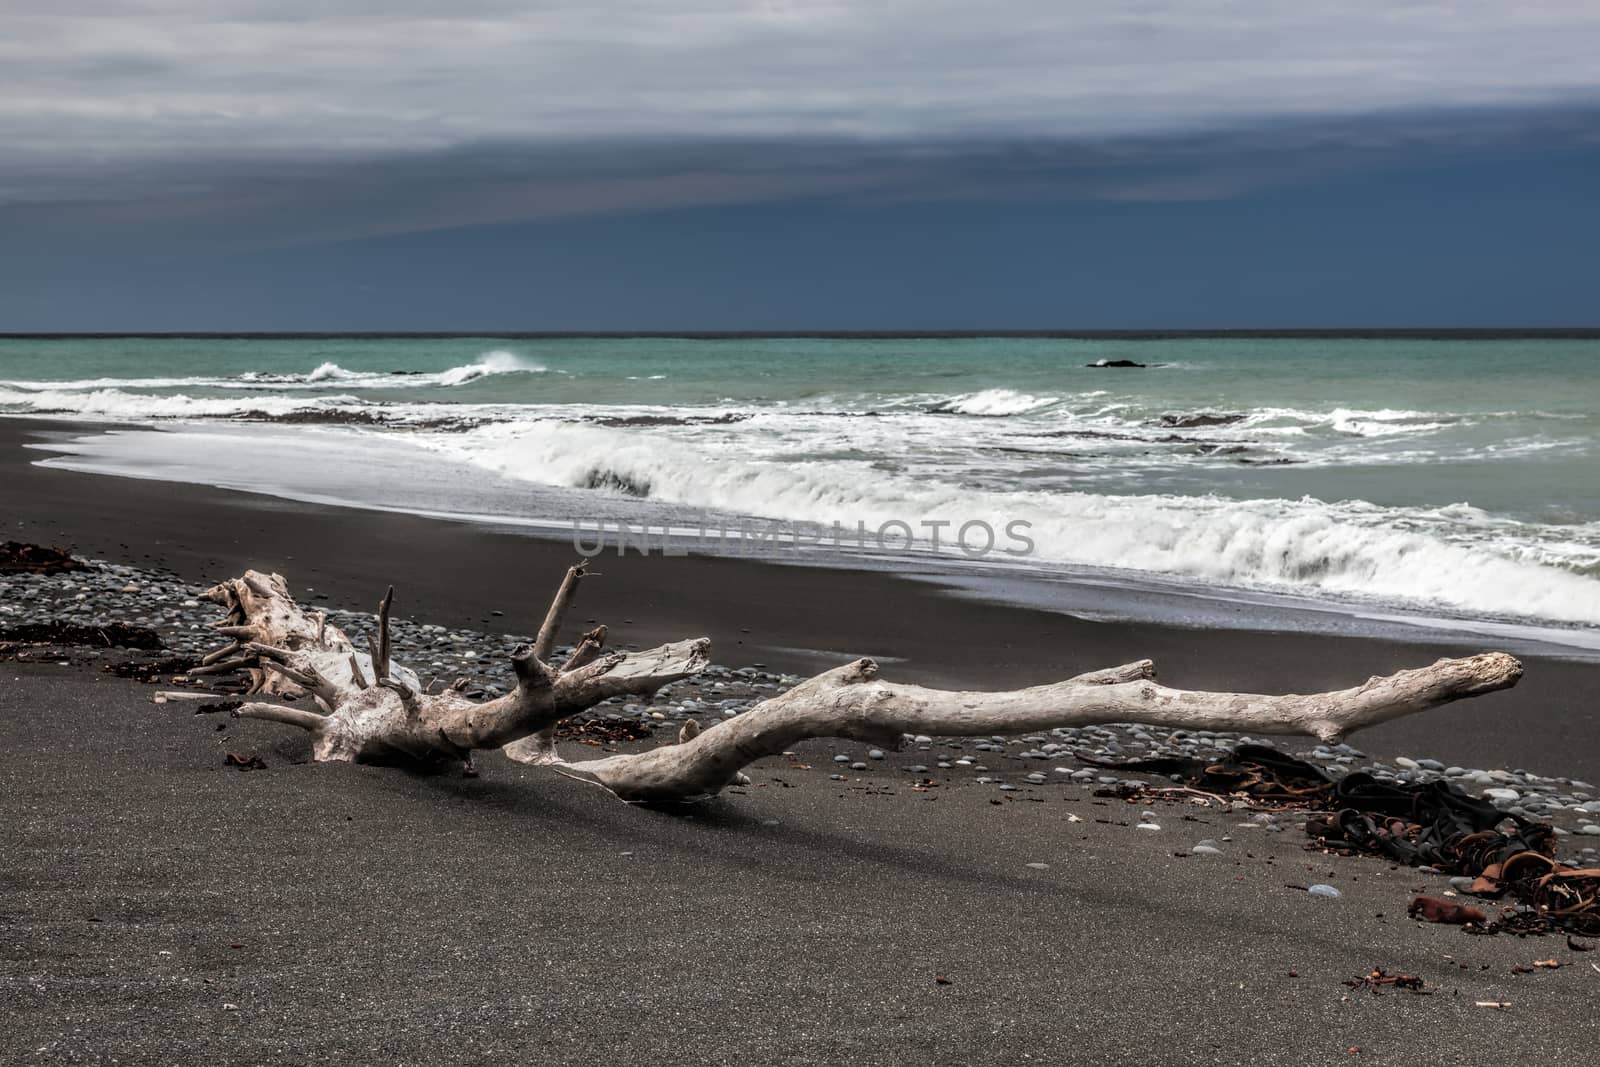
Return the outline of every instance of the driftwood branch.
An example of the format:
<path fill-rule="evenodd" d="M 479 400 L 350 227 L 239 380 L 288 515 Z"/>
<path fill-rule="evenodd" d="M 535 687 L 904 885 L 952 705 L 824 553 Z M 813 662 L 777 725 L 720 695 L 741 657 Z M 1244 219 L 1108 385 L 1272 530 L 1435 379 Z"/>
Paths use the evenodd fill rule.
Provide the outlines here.
<path fill-rule="evenodd" d="M 1330 743 L 1357 729 L 1461 699 L 1513 686 L 1523 674 L 1519 662 L 1505 653 L 1486 653 L 1463 659 L 1441 659 L 1432 666 L 1371 679 L 1359 687 L 1321 694 L 1276 696 L 1175 690 L 1147 680 L 1120 680 L 1150 670 L 1148 661 L 1047 685 L 997 692 L 949 691 L 877 681 L 878 664 L 866 658 L 824 674 L 675 745 L 561 767 L 563 772 L 604 786 L 623 799 L 650 802 L 682 801 L 716 793 L 745 765 L 812 737 L 839 737 L 894 747 L 908 734 L 959 736 L 1022 733 L 1058 728 L 1128 721 L 1184 729 L 1311 735 Z"/>
<path fill-rule="evenodd" d="M 687 722 L 672 745 L 568 765 L 555 752 L 554 728 L 562 720 L 614 697 L 647 696 L 708 666 L 709 642 L 702 638 L 637 652 L 604 652 L 605 626 L 587 632 L 560 668 L 549 663 L 559 629 L 586 569 L 586 560 L 568 569 L 534 644 L 519 646 L 510 659 L 518 683 L 509 694 L 483 702 L 468 700 L 457 687 L 427 694 L 412 671 L 392 662 L 389 632 L 392 587 L 379 605 L 371 655 L 365 660 L 338 628 L 296 606 L 282 578 L 251 571 L 207 593 L 229 610 L 219 628 L 230 640 L 202 670 L 238 670 L 259 693 L 314 696 L 329 714 L 259 702 L 245 704 L 236 714 L 297 726 L 310 732 L 318 760 L 467 762 L 476 749 L 501 748 L 519 762 L 555 765 L 562 772 L 605 787 L 626 801 L 679 802 L 710 795 L 743 778 L 741 768 L 809 738 L 837 736 L 894 748 L 908 735 L 982 736 L 1117 722 L 1261 734 L 1308 734 L 1332 742 L 1358 729 L 1516 684 L 1522 665 L 1505 653 L 1491 652 L 1380 677 L 1343 691 L 1287 696 L 1185 691 L 1158 685 L 1149 659 L 1086 673 L 1045 685 L 991 692 L 951 691 L 880 681 L 876 663 L 866 658 L 817 676 L 735 717 L 705 728 Z"/>

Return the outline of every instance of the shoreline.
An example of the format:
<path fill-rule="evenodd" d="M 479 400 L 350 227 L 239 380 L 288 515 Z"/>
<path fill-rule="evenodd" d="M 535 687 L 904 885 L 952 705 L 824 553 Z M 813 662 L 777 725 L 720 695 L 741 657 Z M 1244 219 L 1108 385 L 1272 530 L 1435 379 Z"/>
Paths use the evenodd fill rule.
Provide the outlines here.
<path fill-rule="evenodd" d="M 798 521 L 501 478 L 463 459 L 411 448 L 402 434 L 371 434 L 337 423 L 313 439 L 277 433 L 277 420 L 124 423 L 44 421 L 37 447 L 52 469 L 118 478 L 169 482 L 265 495 L 295 504 L 384 513 L 468 525 L 567 546 L 579 554 L 605 557 L 629 551 L 827 570 L 867 571 L 931 584 L 945 592 L 1058 615 L 1185 628 L 1341 635 L 1446 647 L 1482 642 L 1518 655 L 1600 663 L 1600 627 L 1556 620 L 1480 613 L 1449 607 L 1307 588 L 1230 584 L 1190 575 L 1019 556 L 1008 559 L 1003 549 L 972 560 L 919 543 L 910 551 L 871 545 L 872 529 L 860 524 L 854 545 L 846 527 L 805 540 Z M 306 463 L 306 449 L 314 449 L 316 463 Z"/>
<path fill-rule="evenodd" d="M 868 570 L 841 570 L 719 557 L 631 556 L 604 558 L 600 577 L 586 583 L 572 622 L 605 621 L 619 647 L 709 635 L 717 660 L 807 675 L 861 655 L 873 655 L 895 678 L 958 688 L 1006 688 L 1043 682 L 1074 671 L 1151 657 L 1163 681 L 1180 688 L 1299 693 L 1354 685 L 1369 677 L 1495 646 L 1491 639 L 1440 644 L 1306 633 L 1194 628 L 1147 622 L 1099 621 L 952 592 L 948 584 Z M 558 577 L 575 556 L 570 545 L 467 523 L 324 505 L 186 484 L 119 478 L 38 467 L 24 445 L 42 435 L 85 431 L 86 425 L 0 419 L 0 475 L 8 485 L 9 537 L 67 544 L 98 558 L 170 571 L 192 582 L 211 582 L 249 567 L 284 572 L 297 592 L 312 587 L 337 607 L 365 611 L 388 583 L 397 587 L 397 608 L 416 619 L 461 628 L 536 629 Z M 1587 695 L 1600 690 L 1600 664 L 1524 655 L 1529 672 L 1517 689 L 1365 731 L 1359 740 L 1374 752 L 1408 752 L 1474 766 L 1525 767 L 1578 777 L 1600 777 L 1600 715 Z"/>

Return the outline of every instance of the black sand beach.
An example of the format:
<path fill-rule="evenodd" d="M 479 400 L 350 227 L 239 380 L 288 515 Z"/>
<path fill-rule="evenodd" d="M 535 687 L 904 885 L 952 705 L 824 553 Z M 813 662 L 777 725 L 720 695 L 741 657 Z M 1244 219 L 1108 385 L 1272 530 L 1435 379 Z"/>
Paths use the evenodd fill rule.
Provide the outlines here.
<path fill-rule="evenodd" d="M 3 972 L 8 1010 L 0 1058 L 16 1063 L 339 1062 L 881 1063 L 1005 1061 L 1051 1063 L 1537 1062 L 1593 1050 L 1598 973 L 1559 938 L 1476 937 L 1404 918 L 1414 890 L 1442 891 L 1441 876 L 1305 851 L 1303 835 L 1237 828 L 1238 816 L 1164 803 L 1158 833 L 1134 830 L 1140 808 L 1059 783 L 1002 795 L 959 777 L 913 792 L 907 752 L 839 783 L 827 779 L 833 753 L 861 750 L 822 741 L 753 769 L 753 785 L 678 817 L 624 806 L 593 787 L 486 756 L 479 780 L 310 763 L 303 739 L 274 725 L 200 717 L 183 705 L 152 705 L 150 688 L 71 668 L 0 663 Z M 719 661 L 807 672 L 856 654 L 878 654 L 890 676 L 955 685 L 1012 686 L 1149 655 L 1170 685 L 1269 691 L 1321 689 L 1433 660 L 1449 650 L 1365 640 L 1111 624 L 964 600 L 891 576 L 714 559 L 607 559 L 573 616 L 607 621 L 620 645 L 708 633 Z M 367 608 L 391 580 L 406 615 L 446 625 L 533 629 L 571 547 L 464 525 L 296 504 L 233 492 L 42 470 L 19 447 L 45 425 L 0 422 L 0 493 L 7 537 L 70 544 L 83 554 L 210 581 L 250 566 L 282 572 L 342 607 Z M 1538 659 L 1517 688 L 1375 729 L 1353 739 L 1365 751 L 1590 778 L 1600 771 L 1599 667 Z M 1340 983 L 1377 967 L 1423 976 L 1434 994 L 1356 992 Z M 221 764 L 225 749 L 259 752 L 268 769 L 244 774 Z M 1227 837 L 1221 857 L 1188 854 L 1196 840 Z M 1510 968 L 1555 956 L 1568 966 L 1520 975 Z M 1344 896 L 1319 900 L 1294 887 L 1333 883 Z"/>
<path fill-rule="evenodd" d="M 1095 667 L 1152 658 L 1164 683 L 1185 688 L 1272 692 L 1322 691 L 1489 646 L 1476 642 L 1450 646 L 1330 636 L 1104 622 L 945 595 L 935 586 L 878 572 L 834 570 L 711 557 L 642 557 L 633 552 L 595 564 L 602 576 L 586 583 L 572 621 L 603 620 L 617 645 L 648 645 L 706 634 L 720 662 L 758 662 L 807 675 L 862 655 L 878 657 L 889 677 L 954 687 L 1006 687 L 1036 684 Z M 84 555 L 174 572 L 188 581 L 208 584 L 249 567 L 286 574 L 296 592 L 313 588 L 335 606 L 369 612 L 387 584 L 397 585 L 397 611 L 444 626 L 487 627 L 495 610 L 494 629 L 535 631 L 562 572 L 576 558 L 571 544 L 478 526 L 380 512 L 324 507 L 214 488 L 49 470 L 31 464 L 46 455 L 22 446 L 53 434 L 87 432 L 61 423 L 0 421 L 0 474 L 7 537 L 71 545 Z M 1530 667 L 1518 688 L 1363 732 L 1360 742 L 1368 751 L 1430 756 L 1467 766 L 1522 767 L 1594 780 L 1600 773 L 1600 664 L 1523 657 Z"/>

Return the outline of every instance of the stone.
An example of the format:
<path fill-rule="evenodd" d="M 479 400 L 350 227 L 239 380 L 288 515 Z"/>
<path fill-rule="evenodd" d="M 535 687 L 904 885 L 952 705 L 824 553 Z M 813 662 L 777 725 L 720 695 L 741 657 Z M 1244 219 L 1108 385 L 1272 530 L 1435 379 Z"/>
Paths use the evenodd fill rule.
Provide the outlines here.
<path fill-rule="evenodd" d="M 1311 885 L 1308 889 L 1308 893 L 1313 896 L 1335 898 L 1342 896 L 1341 892 L 1333 886 L 1319 883 Z"/>

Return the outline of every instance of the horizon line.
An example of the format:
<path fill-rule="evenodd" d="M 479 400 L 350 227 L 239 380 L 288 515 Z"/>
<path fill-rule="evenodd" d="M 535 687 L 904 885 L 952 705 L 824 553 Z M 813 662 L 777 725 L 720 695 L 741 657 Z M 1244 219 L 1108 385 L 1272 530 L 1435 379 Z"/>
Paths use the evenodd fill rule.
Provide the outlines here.
<path fill-rule="evenodd" d="M 353 330 L 129 331 L 0 331 L 0 340 L 159 339 L 324 339 L 329 338 L 402 339 L 488 338 L 503 339 L 670 339 L 705 340 L 774 339 L 910 339 L 1015 338 L 1149 341 L 1169 339 L 1396 339 L 1433 340 L 1600 339 L 1600 326 L 1564 327 L 1371 327 L 1070 329 L 940 329 L 642 330 Z"/>

